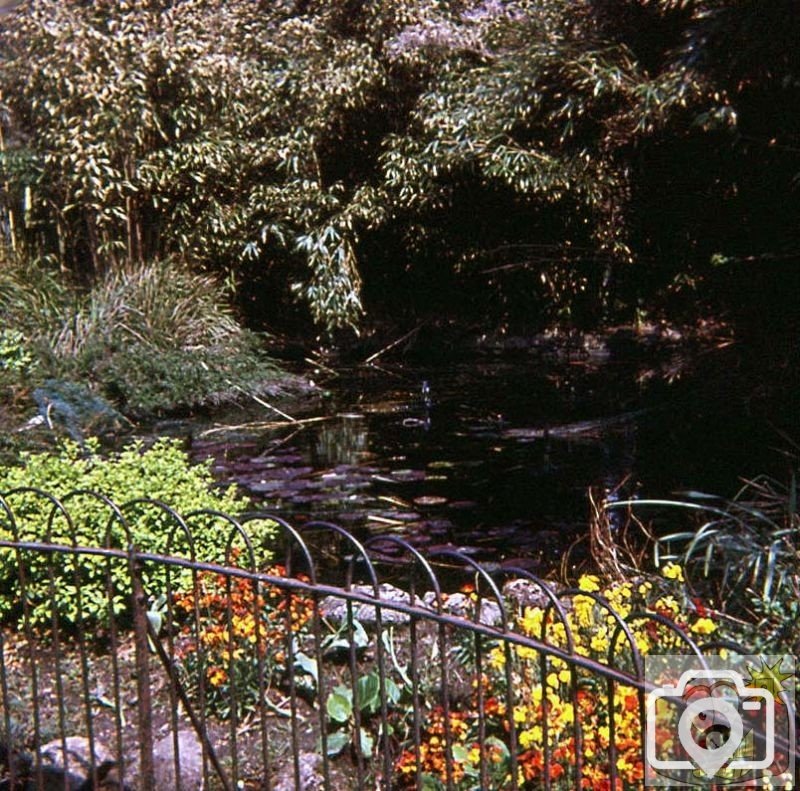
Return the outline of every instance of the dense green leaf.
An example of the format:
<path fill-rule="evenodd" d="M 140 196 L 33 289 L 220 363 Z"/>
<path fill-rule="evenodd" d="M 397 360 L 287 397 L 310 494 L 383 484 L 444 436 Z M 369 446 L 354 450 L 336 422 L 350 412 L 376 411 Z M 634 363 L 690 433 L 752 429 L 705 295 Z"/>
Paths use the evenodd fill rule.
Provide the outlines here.
<path fill-rule="evenodd" d="M 328 714 L 333 720 L 339 723 L 344 723 L 349 720 L 353 712 L 352 695 L 351 691 L 345 688 L 338 687 L 328 696 L 326 706 Z"/>

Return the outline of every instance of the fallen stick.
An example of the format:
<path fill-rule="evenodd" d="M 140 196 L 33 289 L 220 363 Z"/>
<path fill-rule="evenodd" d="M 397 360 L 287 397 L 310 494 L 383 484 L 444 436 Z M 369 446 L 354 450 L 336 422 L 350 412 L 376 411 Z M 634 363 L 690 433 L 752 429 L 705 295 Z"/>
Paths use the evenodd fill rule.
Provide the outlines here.
<path fill-rule="evenodd" d="M 386 352 L 397 346 L 419 331 L 423 325 L 422 323 L 404 335 L 381 349 L 369 357 L 364 362 L 364 364 L 369 364 Z"/>
<path fill-rule="evenodd" d="M 291 416 L 269 403 L 254 394 L 248 392 L 238 385 L 233 385 L 234 389 L 238 390 L 251 398 L 259 404 L 273 411 L 283 417 L 290 422 L 294 423 L 298 422 L 295 418 Z"/>
<path fill-rule="evenodd" d="M 273 421 L 265 422 L 257 421 L 233 425 L 225 425 L 217 426 L 203 431 L 197 436 L 204 437 L 213 434 L 228 431 L 237 431 L 246 429 L 251 430 L 267 430 L 276 428 L 287 427 L 293 428 L 331 419 L 336 416 L 318 416 L 316 417 L 301 419 L 296 419 L 291 422 L 283 421 Z"/>

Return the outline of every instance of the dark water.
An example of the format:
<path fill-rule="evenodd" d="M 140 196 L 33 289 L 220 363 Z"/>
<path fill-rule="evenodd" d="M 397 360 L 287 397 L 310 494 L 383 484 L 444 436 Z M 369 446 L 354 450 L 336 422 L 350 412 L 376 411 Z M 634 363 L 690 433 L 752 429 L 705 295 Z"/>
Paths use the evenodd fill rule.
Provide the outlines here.
<path fill-rule="evenodd" d="M 656 362 L 524 359 L 410 368 L 357 368 L 322 383 L 323 396 L 309 400 L 295 417 L 316 422 L 265 429 L 256 426 L 197 435 L 192 445 L 197 458 L 213 457 L 215 473 L 224 481 L 236 481 L 264 507 L 296 523 L 320 518 L 340 523 L 362 536 L 397 531 L 421 549 L 445 545 L 458 547 L 485 561 L 525 564 L 540 571 L 555 568 L 568 547 L 577 541 L 570 563 L 585 558 L 590 486 L 634 496 L 661 497 L 683 488 L 733 496 L 742 478 L 766 472 L 785 479 L 788 463 L 779 450 L 787 445 L 777 430 L 791 429 L 798 410 L 779 398 L 769 401 L 752 396 L 756 382 L 724 364 L 703 368 L 677 357 Z M 281 420 L 265 408 L 255 413 L 225 415 L 225 423 Z M 519 429 L 543 430 L 544 436 L 519 437 Z M 596 421 L 582 431 L 572 423 Z"/>

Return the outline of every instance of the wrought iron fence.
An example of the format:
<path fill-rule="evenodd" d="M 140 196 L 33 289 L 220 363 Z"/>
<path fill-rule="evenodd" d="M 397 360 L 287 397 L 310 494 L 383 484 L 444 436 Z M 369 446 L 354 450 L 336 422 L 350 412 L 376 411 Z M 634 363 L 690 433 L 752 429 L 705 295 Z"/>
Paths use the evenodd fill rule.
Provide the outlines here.
<path fill-rule="evenodd" d="M 49 788 L 52 776 L 74 775 L 72 787 L 99 788 L 345 789 L 350 788 L 633 788 L 641 786 L 646 684 L 642 661 L 647 642 L 661 641 L 673 652 L 700 655 L 720 645 L 699 645 L 669 617 L 611 604 L 598 591 L 556 588 L 521 568 L 487 568 L 455 550 L 432 551 L 423 556 L 399 536 L 388 534 L 361 540 L 337 525 L 315 521 L 298 528 L 265 513 L 238 518 L 206 511 L 180 515 L 161 502 L 144 500 L 118 505 L 94 492 L 74 492 L 59 500 L 39 490 L 21 489 L 0 496 L 0 613 L 6 625 L 0 636 L 1 761 L 9 788 Z"/>

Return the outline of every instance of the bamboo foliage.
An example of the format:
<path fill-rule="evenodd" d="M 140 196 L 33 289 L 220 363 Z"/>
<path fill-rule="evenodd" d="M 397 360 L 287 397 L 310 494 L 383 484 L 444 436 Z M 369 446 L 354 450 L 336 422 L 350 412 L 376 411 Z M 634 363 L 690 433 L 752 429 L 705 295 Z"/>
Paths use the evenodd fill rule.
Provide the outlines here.
<path fill-rule="evenodd" d="M 353 111 L 382 78 L 380 68 L 363 43 L 344 42 L 335 50 L 324 29 L 269 5 L 246 2 L 136 2 L 88 4 L 42 0 L 16 16 L 3 37 L 9 56 L 3 64 L 0 82 L 10 130 L 31 152 L 26 186 L 32 193 L 38 222 L 48 225 L 56 238 L 49 252 L 59 255 L 62 266 L 93 276 L 131 264 L 175 254 L 200 266 L 233 267 L 244 257 L 266 260 L 306 253 L 313 285 L 303 289 L 321 323 L 355 322 L 359 314 L 358 279 L 348 224 L 338 219 L 347 198 L 340 186 L 325 184 L 316 159 L 317 141 L 340 113 Z M 17 210 L 12 189 L 5 209 L 9 219 Z M 13 177 L 9 156 L 4 156 L 7 176 Z M 332 234 L 340 238 L 334 245 L 326 241 Z"/>
<path fill-rule="evenodd" d="M 796 85 L 795 61 L 768 45 L 778 31 L 781 42 L 793 30 L 787 3 L 776 3 L 766 18 L 753 2 L 649 0 L 639 3 L 545 0 L 391 0 L 385 3 L 243 0 L 99 0 L 32 0 L 4 19 L 0 68 L 0 111 L 4 225 L 9 247 L 57 259 L 62 267 L 92 278 L 127 265 L 170 257 L 236 274 L 248 265 L 279 269 L 322 327 L 356 326 L 362 313 L 360 244 L 366 235 L 388 230 L 406 238 L 409 249 L 437 233 L 442 215 L 465 196 L 478 196 L 474 214 L 491 213 L 497 193 L 522 215 L 569 218 L 555 232 L 563 243 L 589 245 L 603 268 L 637 258 L 631 226 L 640 221 L 634 201 L 642 154 L 666 139 L 731 134 L 741 121 L 736 99 L 770 83 Z M 722 52 L 726 31 L 755 47 L 761 42 L 766 60 L 751 68 L 751 59 Z M 542 270 L 542 283 L 558 281 L 583 289 L 591 276 Z M 457 243 L 441 265 L 458 267 L 475 258 L 475 249 Z M 725 190 L 725 181 L 709 173 L 708 183 Z M 519 237 L 496 240 L 506 245 L 532 242 Z"/>

